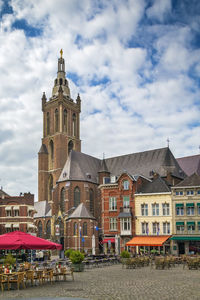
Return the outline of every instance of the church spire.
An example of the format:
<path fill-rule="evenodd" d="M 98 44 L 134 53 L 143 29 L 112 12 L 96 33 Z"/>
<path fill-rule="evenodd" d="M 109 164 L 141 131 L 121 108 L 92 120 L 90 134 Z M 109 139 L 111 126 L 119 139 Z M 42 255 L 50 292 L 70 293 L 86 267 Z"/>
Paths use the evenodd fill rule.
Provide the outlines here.
<path fill-rule="evenodd" d="M 68 97 L 71 98 L 70 94 L 70 90 L 68 86 L 68 82 L 65 76 L 65 61 L 63 57 L 63 51 L 61 48 L 60 53 L 60 57 L 58 59 L 58 66 L 57 77 L 54 82 L 54 86 L 52 92 L 52 97 L 58 96 L 59 89 L 60 85 L 63 91 L 63 95 Z"/>

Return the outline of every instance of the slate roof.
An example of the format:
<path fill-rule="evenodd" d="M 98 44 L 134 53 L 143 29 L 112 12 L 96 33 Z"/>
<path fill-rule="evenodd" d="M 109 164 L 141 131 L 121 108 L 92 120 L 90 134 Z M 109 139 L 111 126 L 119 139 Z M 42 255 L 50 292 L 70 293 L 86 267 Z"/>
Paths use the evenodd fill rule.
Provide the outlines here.
<path fill-rule="evenodd" d="M 136 193 L 163 193 L 170 192 L 170 189 L 164 180 L 159 176 L 156 178 L 152 180 L 154 181 L 150 182 L 145 182 Z"/>
<path fill-rule="evenodd" d="M 85 203 L 81 203 L 68 218 L 69 219 L 74 219 L 74 218 L 78 219 L 76 218 L 81 219 L 95 219 L 94 216 L 91 215 L 90 212 L 89 212 L 84 204 Z"/>
<path fill-rule="evenodd" d="M 39 152 L 39 153 L 43 153 L 48 154 L 48 152 L 47 148 L 45 144 L 42 144 L 40 149 Z"/>
<path fill-rule="evenodd" d="M 131 175 L 136 174 L 141 175 L 147 178 L 152 177 L 152 171 L 156 172 L 162 177 L 166 177 L 168 172 L 171 172 L 173 176 L 180 178 L 184 178 L 186 176 L 185 174 L 178 164 L 172 153 L 168 147 L 165 148 L 157 149 L 110 158 L 105 159 L 106 167 L 109 172 L 111 176 L 119 176 L 123 173 L 126 172 Z M 74 151 L 72 149 L 58 181 L 73 180 L 92 181 L 90 182 L 98 183 L 98 173 L 102 168 L 102 162 L 101 160 L 83 153 Z"/>
<path fill-rule="evenodd" d="M 200 186 L 200 176 L 195 173 L 191 175 L 192 176 L 187 177 L 181 182 L 175 186 L 175 188 L 178 187 L 196 186 L 194 187 L 199 186 Z"/>
<path fill-rule="evenodd" d="M 188 176 L 193 175 L 191 174 L 198 173 L 196 174 L 200 175 L 200 154 L 198 155 L 190 156 L 179 158 L 177 158 L 177 162 L 178 162 L 180 166 Z"/>
<path fill-rule="evenodd" d="M 35 202 L 34 204 L 34 208 L 36 212 L 34 215 L 34 218 L 49 217 L 53 216 L 52 215 L 52 213 L 50 205 L 47 201 L 38 201 L 40 202 Z"/>

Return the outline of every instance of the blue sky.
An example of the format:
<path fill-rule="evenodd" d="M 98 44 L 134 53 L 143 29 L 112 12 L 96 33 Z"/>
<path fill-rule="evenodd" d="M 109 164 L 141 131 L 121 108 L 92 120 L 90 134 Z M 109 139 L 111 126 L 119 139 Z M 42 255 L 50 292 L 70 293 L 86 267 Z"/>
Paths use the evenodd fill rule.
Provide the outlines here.
<path fill-rule="evenodd" d="M 82 100 L 81 125 L 82 152 L 102 158 L 103 152 L 108 157 L 168 146 L 166 139 L 170 138 L 170 147 L 175 157 L 199 154 L 200 105 L 200 0 L 110 0 L 56 0 L 18 0 L 4 1 L 0 0 L 0 113 L 0 184 L 6 192 L 14 196 L 22 192 L 33 192 L 37 201 L 37 154 L 41 144 L 42 128 L 41 95 L 45 91 L 48 99 L 52 92 L 53 82 L 56 76 L 59 51 L 63 49 L 67 72 L 72 98 L 76 98 L 79 92 Z"/>

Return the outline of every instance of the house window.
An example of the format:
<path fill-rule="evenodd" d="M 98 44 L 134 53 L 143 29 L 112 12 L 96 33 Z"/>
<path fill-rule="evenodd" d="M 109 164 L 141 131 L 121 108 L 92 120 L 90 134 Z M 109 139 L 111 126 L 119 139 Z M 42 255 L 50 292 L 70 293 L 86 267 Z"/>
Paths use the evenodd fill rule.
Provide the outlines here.
<path fill-rule="evenodd" d="M 155 216 L 159 216 L 159 204 L 155 203 L 156 204 L 152 204 L 152 215 Z"/>
<path fill-rule="evenodd" d="M 79 187 L 76 187 L 74 190 L 74 206 L 75 208 L 79 206 L 78 205 L 80 204 L 80 191 Z"/>
<path fill-rule="evenodd" d="M 176 225 L 176 233 L 179 234 L 183 234 L 184 232 L 184 222 L 177 222 Z"/>
<path fill-rule="evenodd" d="M 72 134 L 74 136 L 76 136 L 76 132 L 77 128 L 76 127 L 76 116 L 77 115 L 73 114 L 73 118 L 71 119 L 73 119 L 72 130 L 73 131 Z"/>
<path fill-rule="evenodd" d="M 94 193 L 93 189 L 90 189 L 89 192 L 90 207 L 90 212 L 93 213 L 94 213 Z"/>
<path fill-rule="evenodd" d="M 141 223 L 142 233 L 143 234 L 147 234 L 148 236 L 149 232 L 149 228 L 148 225 L 149 227 L 148 223 L 144 222 L 145 223 Z"/>
<path fill-rule="evenodd" d="M 47 239 L 50 239 L 51 235 L 51 224 L 50 220 L 48 220 L 46 226 L 46 235 Z"/>
<path fill-rule="evenodd" d="M 187 229 L 189 234 L 191 234 L 195 232 L 195 222 L 188 222 L 187 225 Z"/>
<path fill-rule="evenodd" d="M 198 222 L 198 232 L 200 232 L 200 222 Z"/>
<path fill-rule="evenodd" d="M 64 132 L 67 132 L 67 111 L 68 110 L 64 109 L 63 114 L 63 122 Z"/>
<path fill-rule="evenodd" d="M 110 218 L 109 221 L 110 227 L 110 231 L 117 231 L 117 218 Z"/>
<path fill-rule="evenodd" d="M 129 218 L 123 218 L 121 219 L 122 225 L 122 231 L 130 231 L 131 225 L 131 219 Z"/>
<path fill-rule="evenodd" d="M 47 135 L 51 134 L 50 133 L 50 115 L 48 111 L 46 116 L 47 128 Z"/>
<path fill-rule="evenodd" d="M 123 189 L 125 190 L 129 190 L 129 181 L 128 180 L 124 180 L 123 183 Z"/>
<path fill-rule="evenodd" d="M 155 236 L 157 234 L 158 236 L 160 232 L 160 228 L 159 223 L 155 222 L 153 223 L 152 224 L 152 231 Z"/>
<path fill-rule="evenodd" d="M 55 112 L 55 132 L 58 132 L 59 122 L 58 109 L 56 109 Z"/>
<path fill-rule="evenodd" d="M 42 223 L 40 220 L 38 223 L 38 237 L 42 237 L 43 229 Z"/>
<path fill-rule="evenodd" d="M 200 203 L 197 203 L 197 212 L 199 216 L 200 214 Z"/>
<path fill-rule="evenodd" d="M 109 200 L 109 210 L 112 211 L 116 211 L 117 209 L 117 201 L 116 197 L 110 197 Z"/>
<path fill-rule="evenodd" d="M 163 216 L 169 216 L 169 203 L 164 203 L 162 204 Z"/>
<path fill-rule="evenodd" d="M 109 184 L 110 182 L 110 177 L 103 177 L 103 184 Z"/>
<path fill-rule="evenodd" d="M 15 217 L 19 216 L 19 210 L 14 210 L 14 217 Z"/>
<path fill-rule="evenodd" d="M 197 194 L 200 195 L 200 190 L 199 191 L 198 189 Z"/>
<path fill-rule="evenodd" d="M 11 217 L 12 215 L 12 211 L 10 210 L 6 210 L 6 217 Z"/>
<path fill-rule="evenodd" d="M 60 198 L 60 209 L 61 213 L 64 213 L 65 209 L 65 189 L 63 188 L 61 189 Z"/>
<path fill-rule="evenodd" d="M 182 196 L 183 195 L 183 191 L 176 191 L 176 195 L 178 196 Z"/>
<path fill-rule="evenodd" d="M 168 222 L 164 222 L 163 225 L 163 234 L 170 234 L 170 223 Z"/>
<path fill-rule="evenodd" d="M 187 209 L 187 215 L 194 215 L 194 206 L 187 206 L 186 211 Z"/>
<path fill-rule="evenodd" d="M 73 228 L 73 235 L 76 236 L 78 235 L 77 232 L 78 227 L 76 222 L 75 221 Z"/>
<path fill-rule="evenodd" d="M 148 204 L 141 204 L 141 215 L 144 216 L 148 216 Z"/>
<path fill-rule="evenodd" d="M 83 236 L 87 236 L 87 222 L 84 222 L 83 225 Z"/>
<path fill-rule="evenodd" d="M 125 208 L 129 208 L 130 203 L 129 196 L 124 196 L 123 199 L 123 207 Z"/>
<path fill-rule="evenodd" d="M 178 216 L 183 215 L 184 215 L 184 207 L 182 206 L 180 207 L 176 207 L 176 215 L 180 215 Z"/>
<path fill-rule="evenodd" d="M 187 193 L 187 195 L 194 195 L 194 191 L 192 190 L 188 190 Z"/>

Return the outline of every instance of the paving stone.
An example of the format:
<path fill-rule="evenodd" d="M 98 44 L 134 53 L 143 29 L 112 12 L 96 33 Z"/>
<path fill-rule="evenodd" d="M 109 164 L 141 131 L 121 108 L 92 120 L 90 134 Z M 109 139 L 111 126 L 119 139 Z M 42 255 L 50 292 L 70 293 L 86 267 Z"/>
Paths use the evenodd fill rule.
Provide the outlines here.
<path fill-rule="evenodd" d="M 148 299 L 149 300 L 168 300 L 175 299 L 184 300 L 191 299 L 195 300 L 200 299 L 200 270 L 191 270 L 185 269 L 180 265 L 168 270 L 156 270 L 149 267 L 145 267 L 137 269 L 126 269 L 119 265 L 115 265 L 99 268 L 89 269 L 79 273 L 75 273 L 75 281 L 71 281 L 71 279 L 65 282 L 54 282 L 52 285 L 48 283 L 41 286 L 28 287 L 25 289 L 0 292 L 0 299 L 21 299 L 44 300 L 57 299 L 61 300 L 71 298 L 78 299 L 76 298 L 95 300 L 121 300 L 119 299 L 127 300 L 131 299 L 144 300 Z"/>

